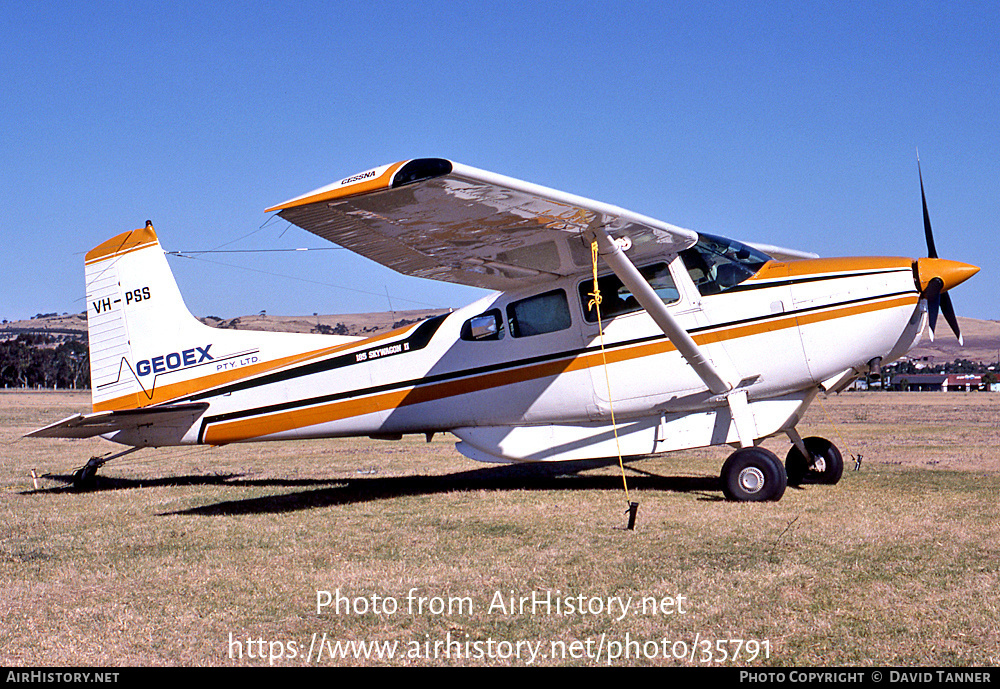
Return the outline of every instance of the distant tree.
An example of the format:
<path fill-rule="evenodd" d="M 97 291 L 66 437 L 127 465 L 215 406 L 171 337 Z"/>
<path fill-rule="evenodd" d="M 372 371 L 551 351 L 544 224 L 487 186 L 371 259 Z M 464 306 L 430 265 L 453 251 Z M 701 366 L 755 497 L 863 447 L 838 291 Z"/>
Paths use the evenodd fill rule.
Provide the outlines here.
<path fill-rule="evenodd" d="M 317 333 L 333 335 L 349 335 L 349 329 L 343 322 L 339 322 L 334 326 L 332 327 L 325 324 L 317 324 L 312 330 Z"/>
<path fill-rule="evenodd" d="M 12 340 L 0 342 L 0 384 L 4 387 L 39 387 L 76 389 L 90 387 L 88 346 L 80 340 L 61 341 L 57 346 L 50 346 L 56 342 L 55 338 L 45 335 L 23 334 Z"/>

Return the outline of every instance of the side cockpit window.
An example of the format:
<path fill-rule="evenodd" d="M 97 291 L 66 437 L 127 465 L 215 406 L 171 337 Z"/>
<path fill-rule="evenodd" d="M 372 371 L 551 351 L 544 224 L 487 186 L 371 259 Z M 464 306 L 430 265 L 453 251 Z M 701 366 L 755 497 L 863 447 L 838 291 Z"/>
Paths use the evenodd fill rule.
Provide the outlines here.
<path fill-rule="evenodd" d="M 569 328 L 571 324 L 571 317 L 565 290 L 559 289 L 510 303 L 506 308 L 510 331 L 513 337 L 524 337 L 558 331 Z"/>
<path fill-rule="evenodd" d="M 705 234 L 701 234 L 695 246 L 682 252 L 681 255 L 690 276 L 702 296 L 717 294 L 730 289 L 743 282 L 755 274 L 771 258 L 765 254 L 737 241 Z"/>
<path fill-rule="evenodd" d="M 638 311 L 642 308 L 636 299 L 614 273 L 598 278 L 598 287 L 601 297 L 600 309 L 601 319 L 607 319 L 620 315 Z M 667 263 L 658 263 L 640 268 L 639 271 L 665 304 L 670 304 L 679 300 L 679 293 L 671 275 Z M 587 322 L 597 322 L 597 313 L 595 309 L 593 294 L 593 280 L 587 280 L 579 284 L 579 291 L 582 306 Z"/>
<path fill-rule="evenodd" d="M 503 316 L 497 308 L 471 318 L 463 324 L 460 336 L 462 340 L 471 341 L 493 341 L 503 339 L 504 333 Z"/>

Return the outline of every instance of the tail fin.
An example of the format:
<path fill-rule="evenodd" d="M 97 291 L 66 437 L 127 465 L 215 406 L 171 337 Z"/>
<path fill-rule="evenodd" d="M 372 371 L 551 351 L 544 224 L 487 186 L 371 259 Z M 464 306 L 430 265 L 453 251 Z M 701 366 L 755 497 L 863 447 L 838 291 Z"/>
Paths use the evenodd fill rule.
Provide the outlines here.
<path fill-rule="evenodd" d="M 150 352 L 178 352 L 172 344 L 207 327 L 191 315 L 184 303 L 151 222 L 145 228 L 123 233 L 99 245 L 86 254 L 85 263 L 93 411 L 134 408 L 146 405 L 150 400 L 140 381 L 143 366 L 149 366 Z"/>
<path fill-rule="evenodd" d="M 341 350 L 361 338 L 315 334 L 225 330 L 213 329 L 194 318 L 186 307 L 152 225 L 119 235 L 88 251 L 85 261 L 93 414 L 78 414 L 27 434 L 32 437 L 85 438 L 100 435 L 112 441 L 135 446 L 160 446 L 199 442 L 196 420 L 211 406 L 203 397 L 215 386 L 222 385 L 287 366 L 315 360 Z"/>

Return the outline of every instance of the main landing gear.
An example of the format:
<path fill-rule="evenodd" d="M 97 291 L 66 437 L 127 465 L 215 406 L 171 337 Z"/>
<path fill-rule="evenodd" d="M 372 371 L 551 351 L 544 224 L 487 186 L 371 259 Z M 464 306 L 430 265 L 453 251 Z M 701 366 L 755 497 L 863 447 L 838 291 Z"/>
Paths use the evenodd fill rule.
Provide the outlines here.
<path fill-rule="evenodd" d="M 808 458 L 796 443 L 787 454 L 785 466 L 789 485 L 796 486 L 805 483 L 814 483 L 832 485 L 839 481 L 843 472 L 843 458 L 836 446 L 828 440 L 818 437 L 809 437 L 801 440 L 808 454 Z"/>
<path fill-rule="evenodd" d="M 726 461 L 722 468 L 721 477 L 723 492 L 727 500 L 744 502 L 777 501 L 783 496 L 787 485 L 797 486 L 804 483 L 835 484 L 840 480 L 843 470 L 843 459 L 838 449 L 828 440 L 817 437 L 801 439 L 795 436 L 784 466 L 773 452 L 762 447 L 747 447 L 736 450 Z M 800 449 L 800 445 L 808 452 L 808 456 Z"/>
<path fill-rule="evenodd" d="M 781 499 L 787 484 L 785 469 L 774 453 L 762 447 L 746 447 L 735 451 L 726 461 L 721 472 L 723 493 L 729 501 L 775 501 Z"/>

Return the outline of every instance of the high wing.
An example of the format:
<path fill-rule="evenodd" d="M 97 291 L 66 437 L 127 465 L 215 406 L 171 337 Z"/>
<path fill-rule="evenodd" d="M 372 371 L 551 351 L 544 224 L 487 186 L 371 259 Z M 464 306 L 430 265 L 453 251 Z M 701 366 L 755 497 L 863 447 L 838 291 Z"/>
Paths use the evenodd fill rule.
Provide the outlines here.
<path fill-rule="evenodd" d="M 779 261 L 784 261 L 804 259 L 812 259 L 819 258 L 819 254 L 761 243 L 753 242 L 745 242 L 745 244 L 766 254 Z"/>
<path fill-rule="evenodd" d="M 697 233 L 614 206 L 441 159 L 413 159 L 363 172 L 268 209 L 295 225 L 404 274 L 496 290 L 506 291 L 545 283 L 555 278 L 591 271 L 590 244 L 583 232 L 602 230 L 623 248 L 633 263 L 646 257 L 678 252 L 695 244 Z"/>
<path fill-rule="evenodd" d="M 647 256 L 661 258 L 696 245 L 698 234 L 621 208 L 440 159 L 416 159 L 360 173 L 269 209 L 296 225 L 405 274 L 504 291 L 542 284 L 557 278 L 590 272 L 593 260 L 590 244 L 595 241 L 601 256 L 714 394 L 726 398 L 743 447 L 754 442 L 746 390 L 736 390 L 738 381 L 727 379 L 674 317 L 635 266 Z"/>

